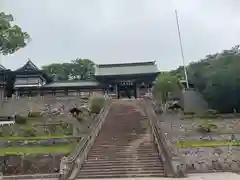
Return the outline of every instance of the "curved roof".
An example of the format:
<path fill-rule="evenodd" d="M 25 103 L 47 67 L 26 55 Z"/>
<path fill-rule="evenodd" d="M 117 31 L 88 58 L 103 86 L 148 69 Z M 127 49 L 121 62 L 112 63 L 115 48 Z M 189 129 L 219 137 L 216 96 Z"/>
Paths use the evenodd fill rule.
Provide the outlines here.
<path fill-rule="evenodd" d="M 40 69 L 30 60 L 28 60 L 27 63 L 20 68 L 14 71 L 17 72 L 29 72 L 40 71 Z"/>
<path fill-rule="evenodd" d="M 146 62 L 142 62 L 130 63 L 112 64 L 101 64 L 96 66 L 95 72 L 95 76 L 106 76 L 123 75 L 130 75 L 143 74 L 147 74 L 158 73 L 159 71 L 156 64 L 155 65 L 155 61 L 150 61 Z"/>
<path fill-rule="evenodd" d="M 7 70 L 4 66 L 0 64 L 0 71 L 2 71 Z"/>
<path fill-rule="evenodd" d="M 44 85 L 43 88 L 49 88 L 64 87 L 95 87 L 100 85 L 100 83 L 96 81 L 91 81 L 75 80 L 69 81 L 71 80 L 67 81 L 58 81 L 47 84 Z"/>

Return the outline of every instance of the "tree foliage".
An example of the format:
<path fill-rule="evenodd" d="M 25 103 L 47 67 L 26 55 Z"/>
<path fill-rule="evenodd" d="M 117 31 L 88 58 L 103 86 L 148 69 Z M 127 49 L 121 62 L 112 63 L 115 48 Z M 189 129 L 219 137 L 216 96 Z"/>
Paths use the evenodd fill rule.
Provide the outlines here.
<path fill-rule="evenodd" d="M 187 67 L 189 79 L 190 82 L 194 84 L 197 89 L 201 92 L 209 104 L 210 108 L 216 109 L 221 112 L 233 112 L 234 108 L 238 112 L 240 112 L 240 67 L 240 55 L 239 46 L 235 46 L 229 50 L 225 50 L 220 53 L 212 54 L 213 55 L 208 55 L 202 60 L 198 62 L 192 63 Z M 183 77 L 183 68 L 179 66 L 179 68 L 171 72 L 171 74 L 177 77 Z"/>
<path fill-rule="evenodd" d="M 153 89 L 153 93 L 156 95 L 160 95 L 161 96 L 161 100 L 165 103 L 169 95 L 169 93 L 173 92 L 178 89 L 180 88 L 180 84 L 178 79 L 177 77 L 172 75 L 168 72 L 163 72 L 158 76 L 155 84 Z"/>
<path fill-rule="evenodd" d="M 55 76 L 55 80 L 68 80 L 72 79 L 77 80 L 89 80 L 94 78 L 94 62 L 88 59 L 84 59 L 76 58 L 78 59 L 73 60 L 69 63 L 56 63 L 44 66 L 42 68 L 45 72 L 51 75 L 53 75 Z"/>
<path fill-rule="evenodd" d="M 30 37 L 27 32 L 22 31 L 22 30 L 19 26 L 15 25 L 12 24 L 12 23 L 14 19 L 12 15 L 10 13 L 9 15 L 2 12 L 0 14 L 0 54 L 6 55 L 11 54 L 24 47 L 25 47 Z"/>

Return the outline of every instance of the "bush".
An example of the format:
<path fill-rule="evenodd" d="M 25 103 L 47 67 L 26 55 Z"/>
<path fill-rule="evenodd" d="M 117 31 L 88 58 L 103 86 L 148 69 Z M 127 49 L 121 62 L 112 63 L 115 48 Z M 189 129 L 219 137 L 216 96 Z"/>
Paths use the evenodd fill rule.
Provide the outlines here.
<path fill-rule="evenodd" d="M 207 109 L 207 114 L 215 115 L 219 113 L 217 111 L 213 109 L 209 109 L 208 111 Z"/>
<path fill-rule="evenodd" d="M 91 113 L 94 113 L 99 114 L 104 105 L 105 100 L 104 97 L 93 97 L 90 101 L 90 105 Z"/>
<path fill-rule="evenodd" d="M 184 112 L 184 115 L 191 115 L 191 116 L 195 115 L 195 112 Z"/>
<path fill-rule="evenodd" d="M 28 114 L 28 117 L 41 117 L 41 115 L 42 117 L 41 112 L 31 112 L 31 110 Z"/>
<path fill-rule="evenodd" d="M 19 115 L 15 115 L 15 122 L 18 124 L 26 124 L 27 120 L 27 118 Z"/>
<path fill-rule="evenodd" d="M 35 132 L 36 134 L 36 130 L 33 128 L 29 127 L 26 127 L 21 129 L 23 132 L 23 136 L 26 137 L 35 137 L 36 136 Z"/>
<path fill-rule="evenodd" d="M 216 125 L 212 123 L 210 123 L 212 122 L 208 120 L 204 120 L 204 122 L 198 126 L 198 130 L 203 133 L 209 133 L 213 131 L 213 130 L 218 128 L 217 125 Z"/>
<path fill-rule="evenodd" d="M 84 121 L 85 120 L 84 117 L 83 118 L 80 114 L 79 116 L 76 116 L 76 119 L 80 122 Z"/>

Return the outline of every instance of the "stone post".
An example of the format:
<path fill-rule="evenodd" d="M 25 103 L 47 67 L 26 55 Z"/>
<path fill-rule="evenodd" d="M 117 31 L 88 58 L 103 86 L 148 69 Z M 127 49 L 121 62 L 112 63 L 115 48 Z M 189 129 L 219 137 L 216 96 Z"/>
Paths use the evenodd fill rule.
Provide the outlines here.
<path fill-rule="evenodd" d="M 136 99 L 140 97 L 139 83 L 136 83 Z"/>
<path fill-rule="evenodd" d="M 117 98 L 119 97 L 118 90 L 118 84 L 115 84 L 115 91 Z"/>

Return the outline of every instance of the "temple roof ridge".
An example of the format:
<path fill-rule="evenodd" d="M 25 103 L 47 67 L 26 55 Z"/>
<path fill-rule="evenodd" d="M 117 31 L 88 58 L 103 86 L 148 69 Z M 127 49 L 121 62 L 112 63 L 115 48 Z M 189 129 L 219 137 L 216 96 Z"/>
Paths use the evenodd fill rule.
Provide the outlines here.
<path fill-rule="evenodd" d="M 144 66 L 151 65 L 155 65 L 156 61 L 144 61 L 142 62 L 135 62 L 125 63 L 121 63 L 105 64 L 98 64 L 97 67 L 119 67 L 134 66 Z"/>
<path fill-rule="evenodd" d="M 0 64 L 0 71 L 7 70 L 4 66 Z"/>
<path fill-rule="evenodd" d="M 17 72 L 22 71 L 20 72 L 24 71 L 22 72 L 31 71 L 40 71 L 40 70 L 29 58 L 28 61 L 20 68 L 14 71 L 19 71 Z"/>

